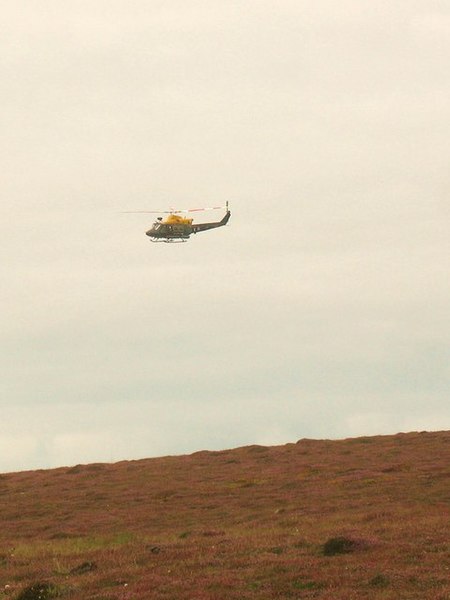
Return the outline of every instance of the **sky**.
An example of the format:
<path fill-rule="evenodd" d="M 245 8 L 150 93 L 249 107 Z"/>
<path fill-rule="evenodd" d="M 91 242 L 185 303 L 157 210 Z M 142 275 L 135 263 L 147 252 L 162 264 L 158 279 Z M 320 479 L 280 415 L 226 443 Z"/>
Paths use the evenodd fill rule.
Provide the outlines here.
<path fill-rule="evenodd" d="M 450 428 L 450 240 L 449 232 L 450 150 L 450 5 L 444 0 L 152 0 L 4 0 L 0 25 L 1 191 L 0 472 L 224 449 L 251 444 L 280 445 L 303 438 L 328 439 Z M 199 234 L 184 244 L 152 244 L 145 234 L 155 216 L 121 211 L 222 206 L 228 201 L 233 216 L 226 227 Z M 224 216 L 221 210 L 195 214 L 198 220 L 215 220 Z"/>

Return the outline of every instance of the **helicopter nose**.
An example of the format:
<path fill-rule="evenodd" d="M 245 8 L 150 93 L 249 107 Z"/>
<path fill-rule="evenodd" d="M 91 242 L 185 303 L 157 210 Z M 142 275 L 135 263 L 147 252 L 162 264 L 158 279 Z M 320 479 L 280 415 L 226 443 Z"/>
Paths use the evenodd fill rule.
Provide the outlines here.
<path fill-rule="evenodd" d="M 151 229 L 147 231 L 146 230 L 146 235 L 148 236 L 152 236 L 152 231 Z"/>

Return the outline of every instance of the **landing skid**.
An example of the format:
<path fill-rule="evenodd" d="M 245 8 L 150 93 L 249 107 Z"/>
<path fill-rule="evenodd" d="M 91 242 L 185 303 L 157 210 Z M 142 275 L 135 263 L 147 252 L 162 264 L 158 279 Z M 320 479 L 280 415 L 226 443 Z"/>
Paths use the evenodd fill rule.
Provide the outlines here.
<path fill-rule="evenodd" d="M 188 241 L 188 238 L 170 238 L 158 239 L 154 239 L 150 238 L 151 243 L 184 243 Z"/>

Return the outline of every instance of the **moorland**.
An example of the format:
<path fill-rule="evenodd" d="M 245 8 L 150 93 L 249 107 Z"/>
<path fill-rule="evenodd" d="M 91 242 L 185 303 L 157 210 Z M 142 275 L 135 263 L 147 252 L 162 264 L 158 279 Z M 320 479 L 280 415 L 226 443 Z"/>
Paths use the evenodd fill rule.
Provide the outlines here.
<path fill-rule="evenodd" d="M 450 600 L 450 431 L 410 433 L 329 441 L 304 439 L 275 448 L 256 445 L 221 451 L 201 451 L 187 456 L 172 456 L 107 464 L 92 464 L 0 475 L 0 597 L 15 600 L 45 600 L 52 597 L 79 600 L 230 600 L 315 599 L 330 600 L 395 599 Z"/>

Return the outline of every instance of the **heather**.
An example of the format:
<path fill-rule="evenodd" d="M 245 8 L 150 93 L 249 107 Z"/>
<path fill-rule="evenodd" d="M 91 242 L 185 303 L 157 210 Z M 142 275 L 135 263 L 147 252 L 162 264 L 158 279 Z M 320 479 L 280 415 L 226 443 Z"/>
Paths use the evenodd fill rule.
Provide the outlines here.
<path fill-rule="evenodd" d="M 414 433 L 333 441 L 304 439 L 278 447 L 251 446 L 218 452 L 203 451 L 187 455 L 0 475 L 0 597 L 27 600 L 66 598 L 77 600 L 157 600 L 336 599 L 409 599 L 450 600 L 450 432 Z"/>

